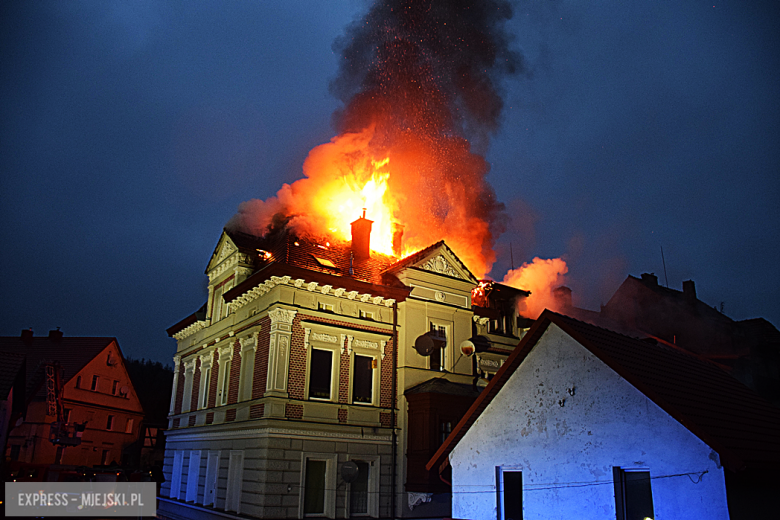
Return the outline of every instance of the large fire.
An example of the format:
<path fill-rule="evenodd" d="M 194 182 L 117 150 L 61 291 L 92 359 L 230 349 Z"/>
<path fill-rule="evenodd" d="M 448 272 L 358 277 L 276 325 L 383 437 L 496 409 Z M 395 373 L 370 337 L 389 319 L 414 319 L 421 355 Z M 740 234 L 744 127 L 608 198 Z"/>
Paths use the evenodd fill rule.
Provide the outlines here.
<path fill-rule="evenodd" d="M 283 186 L 273 198 L 244 202 L 229 225 L 261 236 L 280 222 L 294 229 L 296 233 L 350 240 L 350 224 L 364 213 L 373 223 L 370 241 L 373 251 L 404 256 L 443 239 L 478 279 L 487 276 L 495 261 L 494 240 L 503 232 L 507 216 L 486 178 L 491 166 L 479 152 L 485 150 L 491 134 L 498 129 L 503 103 L 499 89 L 503 77 L 523 71 L 523 58 L 508 45 L 513 39 L 504 25 L 513 15 L 507 0 L 463 0 L 459 2 L 428 0 L 378 0 L 371 6 L 363 19 L 352 24 L 333 46 L 341 54 L 338 77 L 331 83 L 331 90 L 345 105 L 334 116 L 338 136 L 311 150 L 303 166 L 304 178 Z M 402 250 L 392 251 L 395 229 L 403 229 Z"/>

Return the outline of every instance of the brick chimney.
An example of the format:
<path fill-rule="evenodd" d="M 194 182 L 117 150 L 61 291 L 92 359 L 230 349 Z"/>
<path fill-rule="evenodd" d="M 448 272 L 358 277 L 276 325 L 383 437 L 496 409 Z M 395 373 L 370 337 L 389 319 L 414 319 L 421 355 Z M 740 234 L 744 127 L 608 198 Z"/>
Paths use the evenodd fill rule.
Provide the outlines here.
<path fill-rule="evenodd" d="M 61 341 L 63 337 L 63 332 L 59 330 L 61 329 L 59 327 L 55 330 L 50 330 L 48 336 L 51 342 L 57 343 L 61 342 Z"/>
<path fill-rule="evenodd" d="M 370 256 L 370 235 L 373 222 L 365 218 L 365 208 L 363 211 L 363 216 L 351 223 L 352 247 L 352 251 L 355 259 L 358 260 L 368 259 Z"/>
<path fill-rule="evenodd" d="M 20 337 L 24 344 L 28 346 L 32 344 L 33 340 L 33 331 L 31 327 L 30 329 L 22 330 L 21 333 Z"/>
<path fill-rule="evenodd" d="M 692 305 L 696 304 L 697 298 L 696 293 L 695 284 L 693 280 L 683 281 L 683 296 L 686 302 Z"/>

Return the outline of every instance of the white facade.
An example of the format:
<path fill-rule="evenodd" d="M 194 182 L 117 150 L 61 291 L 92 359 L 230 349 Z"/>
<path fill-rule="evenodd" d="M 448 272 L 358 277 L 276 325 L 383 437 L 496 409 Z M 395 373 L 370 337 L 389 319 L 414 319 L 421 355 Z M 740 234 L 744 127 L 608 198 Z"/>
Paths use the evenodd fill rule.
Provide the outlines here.
<path fill-rule="evenodd" d="M 496 490 L 496 479 L 508 471 L 522 471 L 522 506 L 524 519 L 616 519 L 615 490 L 613 483 L 613 468 L 650 471 L 654 519 L 719 520 L 729 518 L 724 475 L 717 453 L 552 322 L 528 355 L 451 452 L 453 496 L 452 518 L 485 519 L 503 519 L 500 509 L 503 498 Z"/>

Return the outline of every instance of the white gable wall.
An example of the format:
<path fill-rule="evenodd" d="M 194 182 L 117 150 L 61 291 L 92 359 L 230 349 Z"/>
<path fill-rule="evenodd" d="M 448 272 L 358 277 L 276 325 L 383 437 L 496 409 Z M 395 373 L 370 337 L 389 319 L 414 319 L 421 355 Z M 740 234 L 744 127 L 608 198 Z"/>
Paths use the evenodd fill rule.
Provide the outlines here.
<path fill-rule="evenodd" d="M 454 518 L 496 519 L 495 467 L 522 470 L 524 519 L 601 519 L 616 518 L 612 466 L 650 469 L 655 520 L 684 518 L 713 520 L 728 519 L 728 514 L 723 470 L 716 465 L 717 455 L 703 442 L 555 325 L 551 324 L 531 352 L 451 453 Z M 566 393 L 573 385 L 575 396 Z M 671 476 L 692 472 L 698 473 L 693 475 Z M 559 404 L 560 399 L 566 399 L 563 408 Z"/>

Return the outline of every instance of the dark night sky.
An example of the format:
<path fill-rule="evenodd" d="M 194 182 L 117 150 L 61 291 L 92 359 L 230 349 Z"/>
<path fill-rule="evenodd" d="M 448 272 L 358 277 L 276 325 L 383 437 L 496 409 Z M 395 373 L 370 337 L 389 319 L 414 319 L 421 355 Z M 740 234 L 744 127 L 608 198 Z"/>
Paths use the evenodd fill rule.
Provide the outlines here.
<path fill-rule="evenodd" d="M 221 230 L 243 200 L 271 197 L 280 187 L 301 177 L 301 164 L 311 148 L 332 138 L 331 114 L 340 104 L 327 91 L 339 62 L 330 45 L 366 7 L 354 0 L 339 2 L 101 2 L 7 1 L 0 3 L 0 204 L 1 335 L 14 335 L 31 326 L 40 335 L 59 325 L 66 335 L 116 336 L 126 355 L 169 362 L 176 345 L 164 330 L 197 309 L 207 298 L 205 268 Z M 627 275 L 654 271 L 664 283 L 660 246 L 664 248 L 669 286 L 680 290 L 683 279 L 695 279 L 699 297 L 737 320 L 761 316 L 780 326 L 780 244 L 780 17 L 776 2 L 624 2 L 611 5 L 561 1 L 517 3 L 511 27 L 529 72 L 506 81 L 504 124 L 489 148 L 490 180 L 514 221 L 497 245 L 499 260 L 491 274 L 500 281 L 509 266 L 509 242 L 517 264 L 537 256 L 566 258 L 576 305 L 598 310 Z"/>

